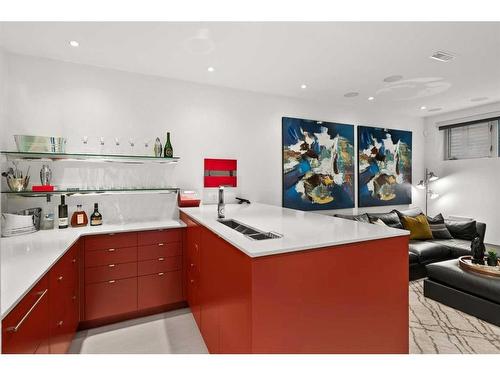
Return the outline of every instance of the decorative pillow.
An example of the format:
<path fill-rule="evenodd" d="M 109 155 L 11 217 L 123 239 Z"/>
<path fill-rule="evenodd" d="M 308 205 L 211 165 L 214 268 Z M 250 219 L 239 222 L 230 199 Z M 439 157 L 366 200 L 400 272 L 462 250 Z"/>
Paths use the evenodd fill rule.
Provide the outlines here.
<path fill-rule="evenodd" d="M 443 217 L 441 213 L 432 218 L 428 216 L 427 215 L 427 219 L 434 239 L 453 239 L 452 235 L 450 233 L 447 228 Z"/>
<path fill-rule="evenodd" d="M 405 216 L 401 218 L 404 229 L 409 230 L 410 232 L 410 240 L 423 240 L 434 239 L 428 222 L 426 216 L 422 214 L 415 217 Z"/>
<path fill-rule="evenodd" d="M 423 214 L 423 213 L 421 209 L 417 207 L 418 208 L 409 208 L 405 210 L 393 210 L 393 212 L 396 212 L 400 219 L 404 216 L 416 217 L 417 216 Z"/>
<path fill-rule="evenodd" d="M 353 215 L 337 214 L 335 216 L 340 218 L 362 222 L 370 223 L 370 221 L 368 216 L 365 212 L 364 214 L 357 215 Z"/>
<path fill-rule="evenodd" d="M 393 212 L 385 213 L 368 213 L 368 217 L 369 217 L 371 223 L 373 223 L 379 219 L 383 221 L 386 225 L 395 228 L 402 229 L 403 227 L 399 217 L 396 212 L 392 211 Z"/>
<path fill-rule="evenodd" d="M 461 239 L 471 241 L 473 240 L 477 233 L 476 225 L 476 221 L 464 221 L 446 220 L 445 223 L 446 226 L 453 238 Z"/>
<path fill-rule="evenodd" d="M 386 227 L 388 226 L 380 219 L 378 219 L 374 221 L 373 220 L 372 224 L 378 225 Z"/>

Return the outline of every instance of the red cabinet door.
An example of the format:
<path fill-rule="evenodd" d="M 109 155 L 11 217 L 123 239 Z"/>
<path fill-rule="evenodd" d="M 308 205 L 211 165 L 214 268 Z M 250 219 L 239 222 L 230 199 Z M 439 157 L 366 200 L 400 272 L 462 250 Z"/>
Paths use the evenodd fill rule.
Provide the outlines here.
<path fill-rule="evenodd" d="M 6 354 L 25 354 L 44 353 L 48 353 L 49 331 L 49 287 L 48 278 L 45 276 L 38 282 L 18 304 L 2 321 L 2 352 Z"/>
<path fill-rule="evenodd" d="M 79 320 L 79 279 L 78 275 L 79 265 L 78 259 L 80 242 L 77 242 L 49 271 L 49 287 L 50 291 L 49 302 L 49 311 L 50 321 L 49 325 L 50 339 L 50 353 L 55 354 L 63 354 L 67 352 L 77 328 Z"/>
<path fill-rule="evenodd" d="M 102 266 L 92 267 L 85 268 L 85 283 L 88 284 L 113 280 L 135 277 L 137 276 L 137 265 L 136 261 L 131 263 L 111 264 Z"/>
<path fill-rule="evenodd" d="M 139 246 L 138 251 L 138 260 L 145 260 L 156 259 L 160 257 L 164 257 L 181 256 L 182 252 L 181 243 L 179 242 L 173 242 L 171 243 L 161 243 L 150 245 L 145 245 Z"/>
<path fill-rule="evenodd" d="M 108 317 L 121 314 L 137 311 L 137 277 L 118 280 L 111 280 L 104 282 L 85 285 L 85 320 L 90 320 Z"/>
<path fill-rule="evenodd" d="M 91 251 L 85 251 L 85 267 L 103 266 L 105 265 L 123 263 L 133 262 L 137 262 L 137 247 L 117 248 L 112 247 L 104 249 Z"/>
<path fill-rule="evenodd" d="M 179 242 L 181 241 L 182 229 L 162 229 L 158 230 L 138 232 L 138 246 L 164 243 Z"/>
<path fill-rule="evenodd" d="M 90 236 L 85 238 L 85 250 L 100 250 L 113 248 L 132 247 L 137 246 L 137 232 L 129 232 L 127 233 L 113 233 L 109 234 L 97 235 Z"/>
<path fill-rule="evenodd" d="M 138 306 L 139 310 L 165 305 L 183 301 L 182 290 L 182 278 L 181 271 L 175 271 L 173 272 L 161 272 L 157 274 L 143 276 L 139 276 L 138 281 Z"/>
<path fill-rule="evenodd" d="M 143 276 L 151 274 L 157 274 L 161 272 L 167 272 L 179 270 L 182 268 L 182 257 L 171 257 L 165 258 L 161 257 L 157 259 L 151 260 L 142 261 L 138 262 L 138 275 Z"/>

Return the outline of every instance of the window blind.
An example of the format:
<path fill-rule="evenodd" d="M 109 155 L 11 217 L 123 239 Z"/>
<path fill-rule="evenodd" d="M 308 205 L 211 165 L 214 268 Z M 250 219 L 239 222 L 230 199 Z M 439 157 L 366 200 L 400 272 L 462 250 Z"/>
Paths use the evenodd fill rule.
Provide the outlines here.
<path fill-rule="evenodd" d="M 496 134 L 496 128 L 498 125 L 498 121 L 487 121 L 489 122 L 476 123 L 469 125 L 457 127 L 451 127 L 445 130 L 447 142 L 447 152 L 446 159 L 451 160 L 489 157 L 493 157 L 496 144 L 496 139 L 493 134 Z"/>

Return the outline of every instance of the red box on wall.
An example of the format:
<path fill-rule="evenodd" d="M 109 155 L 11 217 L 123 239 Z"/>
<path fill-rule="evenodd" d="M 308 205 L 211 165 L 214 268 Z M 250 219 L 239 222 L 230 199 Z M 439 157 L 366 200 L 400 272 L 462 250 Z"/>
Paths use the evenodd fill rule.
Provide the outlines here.
<path fill-rule="evenodd" d="M 204 159 L 204 187 L 217 187 L 222 185 L 224 186 L 237 187 L 237 160 L 233 159 Z"/>

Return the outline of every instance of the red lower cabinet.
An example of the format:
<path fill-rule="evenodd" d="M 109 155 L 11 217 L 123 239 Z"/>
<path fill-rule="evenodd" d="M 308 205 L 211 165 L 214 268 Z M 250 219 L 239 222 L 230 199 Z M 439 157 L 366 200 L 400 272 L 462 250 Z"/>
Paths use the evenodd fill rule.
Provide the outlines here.
<path fill-rule="evenodd" d="M 44 276 L 34 287 L 2 321 L 2 353 L 7 354 L 24 354 L 49 353 L 49 286 L 48 277 Z"/>
<path fill-rule="evenodd" d="M 160 273 L 144 276 L 140 276 L 138 279 L 138 306 L 139 310 L 146 309 L 179 302 L 183 300 L 182 291 L 182 275 L 181 271 L 176 271 L 172 272 L 158 272 Z"/>
<path fill-rule="evenodd" d="M 85 285 L 85 320 L 99 319 L 136 311 L 137 309 L 137 277 L 118 280 L 111 280 L 104 282 Z"/>

